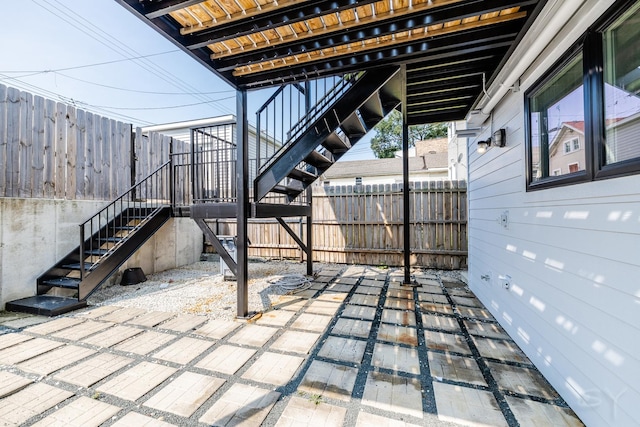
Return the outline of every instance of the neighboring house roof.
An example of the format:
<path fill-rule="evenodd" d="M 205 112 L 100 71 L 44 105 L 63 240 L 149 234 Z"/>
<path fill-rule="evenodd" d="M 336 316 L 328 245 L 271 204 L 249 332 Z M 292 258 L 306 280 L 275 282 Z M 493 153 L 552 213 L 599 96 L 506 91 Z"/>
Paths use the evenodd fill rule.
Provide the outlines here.
<path fill-rule="evenodd" d="M 326 180 L 332 179 L 356 177 L 365 177 L 395 175 L 402 175 L 402 158 L 390 158 L 388 159 L 362 160 L 352 161 L 339 161 L 329 168 L 323 175 Z M 432 170 L 440 170 L 448 168 L 448 153 L 439 153 L 418 157 L 409 158 L 409 173 L 428 172 Z"/>

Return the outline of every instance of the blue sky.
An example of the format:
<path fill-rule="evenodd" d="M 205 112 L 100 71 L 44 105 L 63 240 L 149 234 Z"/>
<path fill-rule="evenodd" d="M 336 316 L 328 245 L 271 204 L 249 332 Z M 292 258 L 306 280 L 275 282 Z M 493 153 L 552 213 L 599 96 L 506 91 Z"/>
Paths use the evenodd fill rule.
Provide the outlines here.
<path fill-rule="evenodd" d="M 81 108 L 137 125 L 143 125 L 180 121 L 235 113 L 235 93 L 231 87 L 112 0 L 21 0 L 3 2 L 3 24 L 0 28 L 2 51 L 0 58 L 0 83 L 11 86 L 61 102 L 72 103 Z M 344 157 L 345 161 L 373 157 L 369 145 L 370 134 Z M 250 109 L 249 114 L 251 121 L 256 108 L 269 96 L 270 91 L 249 92 Z"/>

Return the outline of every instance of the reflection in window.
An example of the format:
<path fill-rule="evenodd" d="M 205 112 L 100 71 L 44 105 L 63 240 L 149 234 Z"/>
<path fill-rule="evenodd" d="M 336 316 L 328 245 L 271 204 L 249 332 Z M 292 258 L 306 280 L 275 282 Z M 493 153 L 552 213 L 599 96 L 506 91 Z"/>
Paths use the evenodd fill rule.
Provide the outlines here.
<path fill-rule="evenodd" d="M 584 140 L 584 108 L 583 67 L 582 54 L 578 54 L 558 70 L 553 77 L 530 95 L 531 151 L 532 182 L 538 181 L 547 177 L 567 173 L 573 173 L 584 169 L 585 163 Z"/>
<path fill-rule="evenodd" d="M 638 11 L 640 4 L 636 5 L 623 15 L 603 33 L 605 117 L 606 140 L 605 147 L 605 164 L 609 164 L 640 157 L 640 141 L 638 137 L 640 133 L 640 66 L 640 15 Z"/>

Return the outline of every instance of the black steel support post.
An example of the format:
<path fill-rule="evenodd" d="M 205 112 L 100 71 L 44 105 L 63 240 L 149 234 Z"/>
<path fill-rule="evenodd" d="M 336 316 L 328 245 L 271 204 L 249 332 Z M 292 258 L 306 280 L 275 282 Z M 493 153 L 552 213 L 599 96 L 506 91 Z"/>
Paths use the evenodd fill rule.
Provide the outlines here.
<path fill-rule="evenodd" d="M 312 228 L 312 188 L 313 184 L 311 184 L 307 187 L 306 194 L 306 200 L 309 207 L 309 212 L 306 218 L 306 257 L 307 275 L 313 275 L 313 251 Z M 312 107 L 311 89 L 311 85 L 309 81 L 305 81 L 305 90 L 304 94 L 305 98 L 305 111 L 308 115 Z"/>
<path fill-rule="evenodd" d="M 238 90 L 236 96 L 237 142 L 236 176 L 237 198 L 237 271 L 236 275 L 237 281 L 237 318 L 245 318 L 249 317 L 248 306 L 248 233 L 249 199 L 248 176 L 248 125 L 247 102 L 247 94 L 246 90 Z"/>
<path fill-rule="evenodd" d="M 410 238 L 411 234 L 410 225 L 410 197 L 409 174 L 409 138 L 408 119 L 407 96 L 407 74 L 406 65 L 402 65 L 401 72 L 401 80 L 402 90 L 401 94 L 402 116 L 402 125 L 403 175 L 403 229 L 404 279 L 403 283 L 406 285 L 411 285 L 411 263 Z"/>

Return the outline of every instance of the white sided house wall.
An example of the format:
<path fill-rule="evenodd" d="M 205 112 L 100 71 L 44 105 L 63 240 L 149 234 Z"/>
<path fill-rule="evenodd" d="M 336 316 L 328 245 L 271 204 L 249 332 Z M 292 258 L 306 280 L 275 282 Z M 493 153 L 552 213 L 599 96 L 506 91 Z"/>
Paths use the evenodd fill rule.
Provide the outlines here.
<path fill-rule="evenodd" d="M 568 21 L 520 77 L 520 90 L 507 93 L 492 109 L 492 116 L 482 124 L 482 132 L 475 138 L 469 138 L 469 286 L 587 426 L 640 426 L 640 226 L 640 174 L 526 192 L 524 92 L 545 73 L 614 1 L 608 0 L 566 1 L 581 6 L 574 8 Z M 483 156 L 476 152 L 477 141 L 487 139 L 496 129 L 506 128 L 506 148 L 491 147 Z M 562 7 L 560 2 L 549 2 L 545 10 Z M 543 12 L 538 19 L 551 21 L 550 15 Z M 534 43 L 525 37 L 522 44 Z M 498 82 L 488 93 L 497 91 Z M 479 126 L 469 122 L 469 128 Z M 503 286 L 508 279 L 510 287 Z"/>

